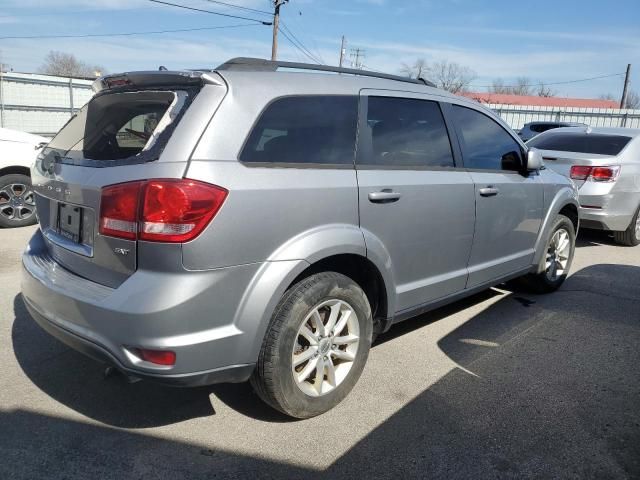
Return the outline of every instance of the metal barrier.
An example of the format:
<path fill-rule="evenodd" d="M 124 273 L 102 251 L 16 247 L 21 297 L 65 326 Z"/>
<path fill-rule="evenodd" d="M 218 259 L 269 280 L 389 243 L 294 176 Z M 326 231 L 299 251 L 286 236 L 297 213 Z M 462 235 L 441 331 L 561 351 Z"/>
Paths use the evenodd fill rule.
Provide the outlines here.
<path fill-rule="evenodd" d="M 584 123 L 593 127 L 617 127 L 640 128 L 640 110 L 624 109 L 608 109 L 565 107 L 532 106 L 497 104 L 486 105 L 500 115 L 511 128 L 520 129 L 527 123 L 535 121 L 556 121 Z"/>
<path fill-rule="evenodd" d="M 0 72 L 0 127 L 18 130 L 50 137 L 54 135 L 78 109 L 82 107 L 93 95 L 91 88 L 92 80 L 44 75 L 7 72 Z"/>

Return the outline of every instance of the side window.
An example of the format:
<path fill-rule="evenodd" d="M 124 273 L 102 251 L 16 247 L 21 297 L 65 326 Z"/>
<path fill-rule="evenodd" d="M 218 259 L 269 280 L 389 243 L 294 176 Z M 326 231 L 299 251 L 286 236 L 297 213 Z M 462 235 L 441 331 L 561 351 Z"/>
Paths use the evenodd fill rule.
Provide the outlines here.
<path fill-rule="evenodd" d="M 358 100 L 356 96 L 295 96 L 277 99 L 265 109 L 249 136 L 240 156 L 240 160 L 244 162 L 312 164 L 343 164 L 352 165 L 354 160 L 357 119 Z"/>
<path fill-rule="evenodd" d="M 473 109 L 453 105 L 452 111 L 454 121 L 459 132 L 465 167 L 475 169 L 506 170 L 519 171 L 522 166 L 522 153 L 520 145 L 497 123 L 487 116 Z"/>
<path fill-rule="evenodd" d="M 453 167 L 454 163 L 450 141 L 441 111 L 437 102 L 416 99 L 370 96 L 368 100 L 367 124 L 370 135 L 370 143 L 358 159 L 359 164 L 410 167 Z"/>

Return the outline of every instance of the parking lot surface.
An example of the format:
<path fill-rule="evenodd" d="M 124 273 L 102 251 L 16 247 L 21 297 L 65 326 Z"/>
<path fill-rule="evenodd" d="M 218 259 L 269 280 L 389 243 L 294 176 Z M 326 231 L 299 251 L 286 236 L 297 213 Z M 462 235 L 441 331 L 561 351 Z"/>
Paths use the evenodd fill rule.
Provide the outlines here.
<path fill-rule="evenodd" d="M 194 478 L 363 478 L 640 478 L 640 248 L 616 247 L 605 233 L 581 232 L 570 278 L 558 292 L 544 297 L 497 288 L 395 326 L 375 343 L 361 380 L 343 403 L 326 414 L 307 421 L 293 421 L 264 406 L 247 385 L 220 385 L 195 389 L 173 389 L 142 382 L 130 384 L 118 376 L 103 378 L 104 367 L 67 348 L 41 330 L 28 315 L 20 296 L 20 254 L 34 227 L 0 231 L 0 478 L 135 479 Z"/>

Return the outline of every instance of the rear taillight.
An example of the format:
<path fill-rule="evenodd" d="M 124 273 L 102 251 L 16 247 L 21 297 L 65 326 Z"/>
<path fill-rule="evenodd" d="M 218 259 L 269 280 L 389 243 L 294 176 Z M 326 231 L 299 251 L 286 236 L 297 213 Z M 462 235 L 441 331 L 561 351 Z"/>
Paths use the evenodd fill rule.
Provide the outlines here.
<path fill-rule="evenodd" d="M 593 167 L 591 174 L 591 179 L 595 181 L 602 182 L 614 181 L 618 174 L 620 167 L 616 166 L 609 166 L 607 167 Z"/>
<path fill-rule="evenodd" d="M 571 167 L 570 174 L 570 178 L 574 180 L 592 180 L 598 182 L 607 182 L 614 181 L 617 177 L 620 170 L 620 166 L 612 166 L 596 167 L 575 165 Z"/>
<path fill-rule="evenodd" d="M 185 242 L 193 239 L 205 228 L 221 207 L 228 193 L 224 188 L 188 179 L 158 179 L 154 180 L 127 183 L 105 187 L 102 191 L 100 222 L 100 234 L 133 240 L 137 239 L 151 241 L 177 243 Z"/>
<path fill-rule="evenodd" d="M 105 235 L 128 239 L 135 240 L 137 236 L 137 217 L 139 198 L 142 182 L 131 182 L 133 183 L 120 184 L 107 187 L 102 190 L 100 221 L 100 234 Z"/>
<path fill-rule="evenodd" d="M 586 180 L 589 176 L 591 172 L 591 166 L 581 166 L 575 165 L 571 167 L 570 174 L 570 178 L 576 180 Z"/>

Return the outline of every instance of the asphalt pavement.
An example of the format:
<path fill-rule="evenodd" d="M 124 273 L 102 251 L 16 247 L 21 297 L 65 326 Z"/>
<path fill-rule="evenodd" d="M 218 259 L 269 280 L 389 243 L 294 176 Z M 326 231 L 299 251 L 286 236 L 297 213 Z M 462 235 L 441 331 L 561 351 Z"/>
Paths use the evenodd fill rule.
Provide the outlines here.
<path fill-rule="evenodd" d="M 193 389 L 174 389 L 143 382 L 129 384 L 119 376 L 103 378 L 104 367 L 67 348 L 38 327 L 26 311 L 20 295 L 20 254 L 34 227 L 0 231 L 0 479 L 94 479 L 333 478 L 640 478 L 640 248 L 619 247 L 604 233 L 582 231 L 570 278 L 556 294 L 537 296 L 498 287 L 396 326 L 375 343 L 360 382 L 341 405 L 324 415 L 306 421 L 292 421 L 262 404 L 248 385 L 222 385 Z"/>

